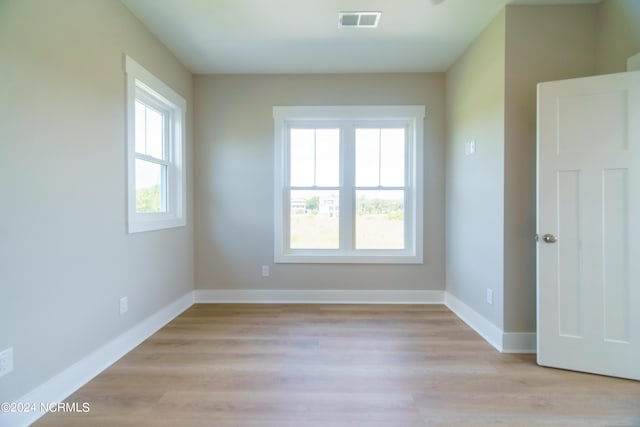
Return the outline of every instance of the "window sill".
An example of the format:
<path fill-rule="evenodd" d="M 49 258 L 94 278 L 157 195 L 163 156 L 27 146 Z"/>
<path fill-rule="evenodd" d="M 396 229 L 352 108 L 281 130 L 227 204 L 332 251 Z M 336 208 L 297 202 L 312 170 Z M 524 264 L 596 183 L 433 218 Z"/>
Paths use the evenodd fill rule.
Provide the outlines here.
<path fill-rule="evenodd" d="M 422 256 L 408 254 L 406 255 L 395 255 L 387 253 L 381 254 L 370 253 L 355 255 L 338 255 L 316 254 L 279 254 L 275 256 L 274 263 L 300 263 L 323 264 L 422 264 L 423 260 Z"/>

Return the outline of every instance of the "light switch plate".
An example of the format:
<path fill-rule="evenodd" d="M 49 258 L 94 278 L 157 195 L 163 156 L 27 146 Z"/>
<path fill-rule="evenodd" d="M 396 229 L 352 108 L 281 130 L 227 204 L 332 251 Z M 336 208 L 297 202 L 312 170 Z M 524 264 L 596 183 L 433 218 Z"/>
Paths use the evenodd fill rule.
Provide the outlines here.
<path fill-rule="evenodd" d="M 475 140 L 471 140 L 465 143 L 465 155 L 471 155 L 475 153 L 476 151 L 476 142 Z"/>

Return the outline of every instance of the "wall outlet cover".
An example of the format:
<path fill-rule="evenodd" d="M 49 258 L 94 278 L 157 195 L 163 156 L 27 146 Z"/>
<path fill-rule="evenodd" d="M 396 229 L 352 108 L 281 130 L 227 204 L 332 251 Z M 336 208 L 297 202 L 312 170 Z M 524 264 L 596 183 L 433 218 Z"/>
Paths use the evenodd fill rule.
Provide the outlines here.
<path fill-rule="evenodd" d="M 488 288 L 487 287 L 486 294 L 486 300 L 488 304 L 493 304 L 493 290 Z"/>
<path fill-rule="evenodd" d="M 5 375 L 13 371 L 13 347 L 7 349 L 0 352 L 0 377 Z"/>

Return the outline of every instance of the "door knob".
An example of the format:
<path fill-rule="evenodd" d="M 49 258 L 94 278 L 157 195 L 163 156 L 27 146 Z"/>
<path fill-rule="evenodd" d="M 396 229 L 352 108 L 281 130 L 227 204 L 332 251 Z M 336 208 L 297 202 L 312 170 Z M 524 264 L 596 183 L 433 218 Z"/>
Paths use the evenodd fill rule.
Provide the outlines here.
<path fill-rule="evenodd" d="M 553 243 L 557 242 L 557 238 L 555 235 L 551 234 L 545 234 L 543 237 L 543 241 L 546 243 Z"/>

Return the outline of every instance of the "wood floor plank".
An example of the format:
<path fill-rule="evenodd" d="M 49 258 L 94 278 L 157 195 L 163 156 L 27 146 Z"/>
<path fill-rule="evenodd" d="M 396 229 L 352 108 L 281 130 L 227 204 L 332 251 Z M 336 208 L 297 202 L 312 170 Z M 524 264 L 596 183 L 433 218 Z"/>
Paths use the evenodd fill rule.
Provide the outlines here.
<path fill-rule="evenodd" d="M 339 427 L 415 427 L 460 425 L 553 426 L 640 426 L 640 382 L 539 367 L 533 355 L 499 354 L 443 305 L 196 304 L 71 396 L 68 402 L 91 403 L 90 413 L 50 413 L 38 421 L 36 426 L 96 426 Z"/>

